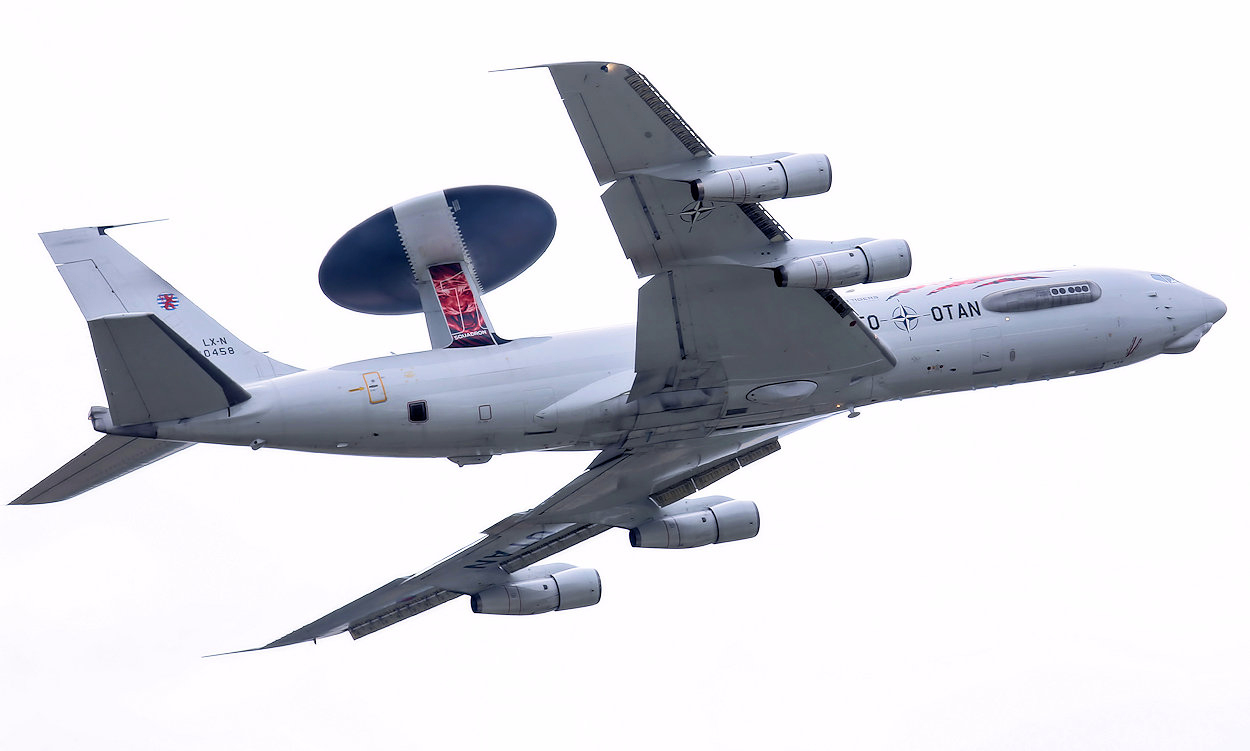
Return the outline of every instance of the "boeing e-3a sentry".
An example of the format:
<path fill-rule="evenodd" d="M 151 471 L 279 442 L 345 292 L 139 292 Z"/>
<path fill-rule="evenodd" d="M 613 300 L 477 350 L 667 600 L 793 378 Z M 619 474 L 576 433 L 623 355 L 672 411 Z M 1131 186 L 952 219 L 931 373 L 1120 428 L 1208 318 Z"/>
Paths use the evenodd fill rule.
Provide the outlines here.
<path fill-rule="evenodd" d="M 819 154 L 716 155 L 645 77 L 621 64 L 591 62 L 547 65 L 600 185 L 610 185 L 601 197 L 621 245 L 641 279 L 636 326 L 508 341 L 499 335 L 481 303 L 484 293 L 517 276 L 545 250 L 555 233 L 554 211 L 543 199 L 515 187 L 475 186 L 440 191 L 397 204 L 362 222 L 333 245 L 319 270 L 322 289 L 335 302 L 362 313 L 424 313 L 433 349 L 308 371 L 283 364 L 247 346 L 97 227 L 44 233 L 42 239 L 86 319 L 109 403 L 89 413 L 102 439 L 13 503 L 36 504 L 64 500 L 198 442 L 353 455 L 449 458 L 462 465 L 483 462 L 500 453 L 541 450 L 597 451 L 586 470 L 541 504 L 493 523 L 472 543 L 424 572 L 397 579 L 261 648 L 284 646 L 347 632 L 357 639 L 465 594 L 476 613 L 525 615 L 597 604 L 602 582 L 594 569 L 544 561 L 612 528 L 625 528 L 634 547 L 684 548 L 749 539 L 759 531 L 760 513 L 753 502 L 699 494 L 717 480 L 778 450 L 780 438 L 824 418 L 878 402 L 1097 372 L 1192 349 L 1227 310 L 1221 301 L 1160 273 L 1088 268 L 997 274 L 935 284 L 906 284 L 912 253 L 903 240 L 812 241 L 792 238 L 761 205 L 765 201 L 825 193 L 831 186 L 830 160 Z"/>

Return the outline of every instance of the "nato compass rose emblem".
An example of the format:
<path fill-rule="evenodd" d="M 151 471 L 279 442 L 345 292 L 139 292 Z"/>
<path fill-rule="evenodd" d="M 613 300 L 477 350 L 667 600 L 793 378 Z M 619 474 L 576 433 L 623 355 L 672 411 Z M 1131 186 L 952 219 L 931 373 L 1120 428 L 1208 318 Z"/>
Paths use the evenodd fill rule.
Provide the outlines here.
<path fill-rule="evenodd" d="M 900 306 L 895 309 L 891 319 L 900 330 L 908 332 L 912 331 L 917 327 L 920 317 L 913 308 L 906 306 Z"/>
<path fill-rule="evenodd" d="M 693 231 L 694 224 L 703 219 L 717 208 L 713 205 L 705 203 L 701 200 L 696 200 L 687 205 L 678 215 L 681 220 L 691 225 L 690 231 Z"/>

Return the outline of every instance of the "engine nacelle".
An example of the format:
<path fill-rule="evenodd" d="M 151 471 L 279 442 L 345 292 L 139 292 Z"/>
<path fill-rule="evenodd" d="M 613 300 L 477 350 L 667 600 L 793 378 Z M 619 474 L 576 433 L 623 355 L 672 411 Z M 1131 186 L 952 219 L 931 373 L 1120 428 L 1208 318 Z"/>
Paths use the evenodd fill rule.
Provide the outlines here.
<path fill-rule="evenodd" d="M 785 157 L 765 164 L 721 170 L 707 177 L 690 182 L 692 196 L 695 200 L 744 204 L 774 199 L 816 195 L 829 191 L 832 179 L 830 161 L 825 154 L 800 154 Z"/>
<path fill-rule="evenodd" d="M 601 580 L 596 569 L 568 567 L 545 575 L 527 579 L 523 578 L 471 595 L 471 609 L 476 613 L 510 615 L 526 615 L 591 606 L 599 603 L 601 595 Z M 522 570 L 514 576 L 524 577 L 527 570 Z"/>
<path fill-rule="evenodd" d="M 752 538 L 758 534 L 760 518 L 756 504 L 750 501 L 730 500 L 698 511 L 676 514 L 651 521 L 629 531 L 630 544 L 634 547 L 675 549 L 692 548 L 714 543 L 720 543 Z"/>
<path fill-rule="evenodd" d="M 775 270 L 777 286 L 822 289 L 842 287 L 863 283 L 887 281 L 904 277 L 910 273 L 912 262 L 910 249 L 906 241 L 899 239 L 867 241 L 849 250 L 803 257 L 786 262 Z"/>

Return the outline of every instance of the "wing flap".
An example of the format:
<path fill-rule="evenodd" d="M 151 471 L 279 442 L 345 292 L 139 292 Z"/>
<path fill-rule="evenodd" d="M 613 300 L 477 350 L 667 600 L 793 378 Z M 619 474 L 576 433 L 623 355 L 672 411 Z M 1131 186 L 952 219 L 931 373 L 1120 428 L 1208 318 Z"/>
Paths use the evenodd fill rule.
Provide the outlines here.
<path fill-rule="evenodd" d="M 854 380 L 891 369 L 895 359 L 883 342 L 859 322 L 832 292 L 777 287 L 769 270 L 725 265 L 677 268 L 652 278 L 640 289 L 635 368 L 637 374 L 630 400 L 666 391 L 727 388 L 722 401 L 728 409 L 750 407 L 745 396 L 754 387 L 775 382 L 809 379 L 836 390 Z"/>
<path fill-rule="evenodd" d="M 394 618 L 393 623 L 458 597 L 460 593 L 451 593 L 431 587 L 410 587 L 411 577 L 396 579 L 344 606 L 258 649 L 276 648 L 328 637 L 361 628 L 360 635 L 353 633 L 353 638 L 358 638 L 391 623 L 379 625 L 371 630 L 367 628 L 369 623 L 382 620 L 390 615 L 404 613 L 407 607 L 411 611 Z"/>
<path fill-rule="evenodd" d="M 353 639 L 358 639 L 461 596 L 461 593 L 453 592 L 446 590 L 437 589 L 422 597 L 415 598 L 403 604 L 389 608 L 380 614 L 362 622 L 355 623 L 348 631 Z"/>

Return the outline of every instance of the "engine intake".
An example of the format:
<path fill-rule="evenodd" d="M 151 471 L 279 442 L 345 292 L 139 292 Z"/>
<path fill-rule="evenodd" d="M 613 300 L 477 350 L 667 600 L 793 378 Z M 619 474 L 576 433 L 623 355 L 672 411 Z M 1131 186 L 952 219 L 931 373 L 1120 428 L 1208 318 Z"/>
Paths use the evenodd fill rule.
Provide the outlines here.
<path fill-rule="evenodd" d="M 809 256 L 788 261 L 775 270 L 777 286 L 822 289 L 842 287 L 863 283 L 885 281 L 902 278 L 910 274 L 912 262 L 910 249 L 907 242 L 898 238 L 865 242 L 849 250 Z"/>
<path fill-rule="evenodd" d="M 721 170 L 707 177 L 690 182 L 692 198 L 699 201 L 726 202 L 742 204 L 774 199 L 816 195 L 829 191 L 832 182 L 831 165 L 827 156 L 822 154 L 801 154 L 789 156 L 764 164 Z"/>
<path fill-rule="evenodd" d="M 709 544 L 734 541 L 751 538 L 758 534 L 760 518 L 756 504 L 749 501 L 731 500 L 697 511 L 675 514 L 650 521 L 628 532 L 632 547 L 675 549 L 693 548 Z"/>
<path fill-rule="evenodd" d="M 526 615 L 591 606 L 599 603 L 601 595 L 601 579 L 596 569 L 568 567 L 545 575 L 527 579 L 521 579 L 471 595 L 470 604 L 474 613 L 509 615 Z M 527 570 L 522 569 L 516 576 L 524 576 Z"/>

